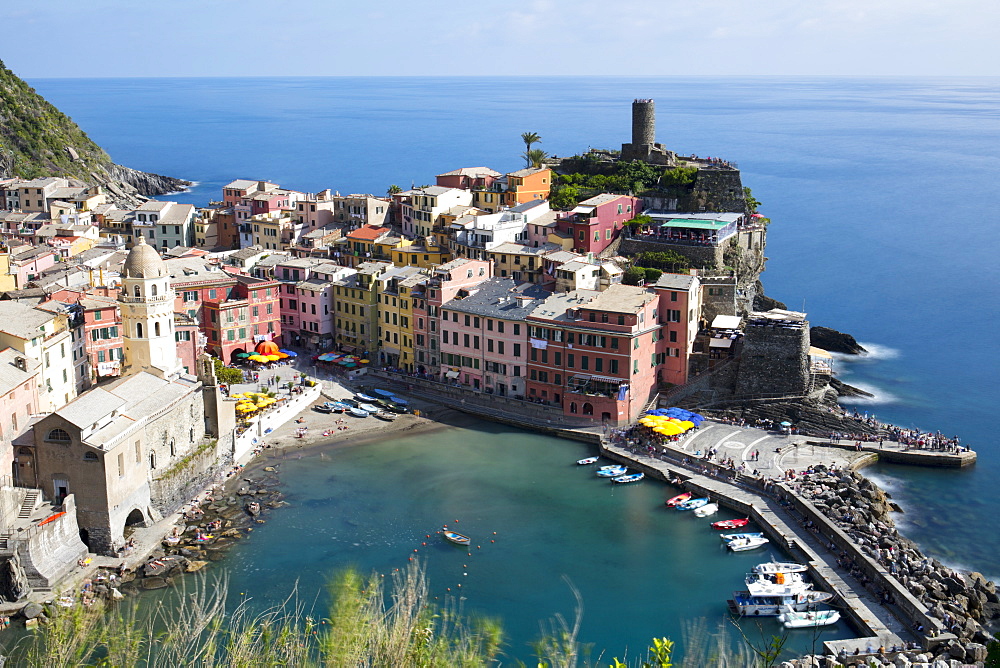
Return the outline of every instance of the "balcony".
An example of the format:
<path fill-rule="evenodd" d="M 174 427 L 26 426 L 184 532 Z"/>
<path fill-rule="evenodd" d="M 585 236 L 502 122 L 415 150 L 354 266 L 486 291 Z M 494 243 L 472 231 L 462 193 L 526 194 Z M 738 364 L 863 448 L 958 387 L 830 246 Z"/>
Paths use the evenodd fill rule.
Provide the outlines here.
<path fill-rule="evenodd" d="M 158 304 L 162 303 L 173 302 L 175 296 L 169 295 L 161 295 L 145 297 L 139 297 L 120 295 L 119 300 L 124 303 L 143 303 Z"/>

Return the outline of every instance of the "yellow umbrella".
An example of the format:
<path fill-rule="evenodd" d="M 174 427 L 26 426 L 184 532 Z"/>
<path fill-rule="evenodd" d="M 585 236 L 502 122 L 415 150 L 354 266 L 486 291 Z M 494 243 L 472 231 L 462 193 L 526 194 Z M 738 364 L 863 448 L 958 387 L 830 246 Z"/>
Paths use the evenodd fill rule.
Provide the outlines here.
<path fill-rule="evenodd" d="M 228 396 L 231 398 L 236 399 L 240 399 L 244 397 L 245 396 L 241 393 L 236 393 L 238 394 L 232 394 Z"/>
<path fill-rule="evenodd" d="M 693 422 L 689 421 L 680 421 L 679 426 L 683 427 L 685 431 L 694 427 L 695 426 Z"/>
<path fill-rule="evenodd" d="M 277 361 L 281 359 L 280 355 L 274 354 L 269 354 L 271 355 L 266 355 L 265 357 L 267 361 Z"/>

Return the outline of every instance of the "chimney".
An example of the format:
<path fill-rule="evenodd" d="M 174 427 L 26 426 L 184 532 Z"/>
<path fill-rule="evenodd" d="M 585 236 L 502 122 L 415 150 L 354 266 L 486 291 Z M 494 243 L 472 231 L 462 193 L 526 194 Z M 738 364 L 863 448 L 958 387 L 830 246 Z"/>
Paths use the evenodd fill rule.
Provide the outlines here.
<path fill-rule="evenodd" d="M 26 361 L 24 357 L 17 356 L 14 360 L 14 363 L 17 368 L 23 371 L 26 371 Z"/>

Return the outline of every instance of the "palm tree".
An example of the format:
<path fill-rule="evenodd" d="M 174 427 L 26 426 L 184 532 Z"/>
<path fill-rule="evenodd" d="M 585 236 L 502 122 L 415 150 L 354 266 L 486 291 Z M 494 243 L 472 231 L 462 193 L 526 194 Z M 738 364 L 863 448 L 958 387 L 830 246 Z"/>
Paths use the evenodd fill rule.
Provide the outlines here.
<path fill-rule="evenodd" d="M 525 143 L 526 149 L 525 156 L 527 161 L 527 154 L 531 152 L 531 146 L 535 143 L 541 143 L 541 138 L 536 132 L 526 132 L 521 134 L 521 140 Z M 527 163 L 530 167 L 530 162 Z"/>
<path fill-rule="evenodd" d="M 401 193 L 403 191 L 401 187 L 395 184 L 391 184 L 387 190 L 387 194 L 392 195 Z"/>
<path fill-rule="evenodd" d="M 526 165 L 529 167 L 540 168 L 544 160 L 548 157 L 547 153 L 539 149 L 532 149 L 526 151 L 522 156 L 526 161 Z"/>

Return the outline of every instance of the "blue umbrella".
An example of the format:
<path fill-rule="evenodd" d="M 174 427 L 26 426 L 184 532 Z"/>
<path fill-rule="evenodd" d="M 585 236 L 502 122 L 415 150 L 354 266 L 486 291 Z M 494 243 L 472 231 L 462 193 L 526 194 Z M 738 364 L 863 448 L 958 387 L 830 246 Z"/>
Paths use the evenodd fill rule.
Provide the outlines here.
<path fill-rule="evenodd" d="M 279 352 L 283 353 L 289 356 L 290 357 L 296 357 L 297 353 L 296 352 L 284 349 L 279 349 Z"/>

